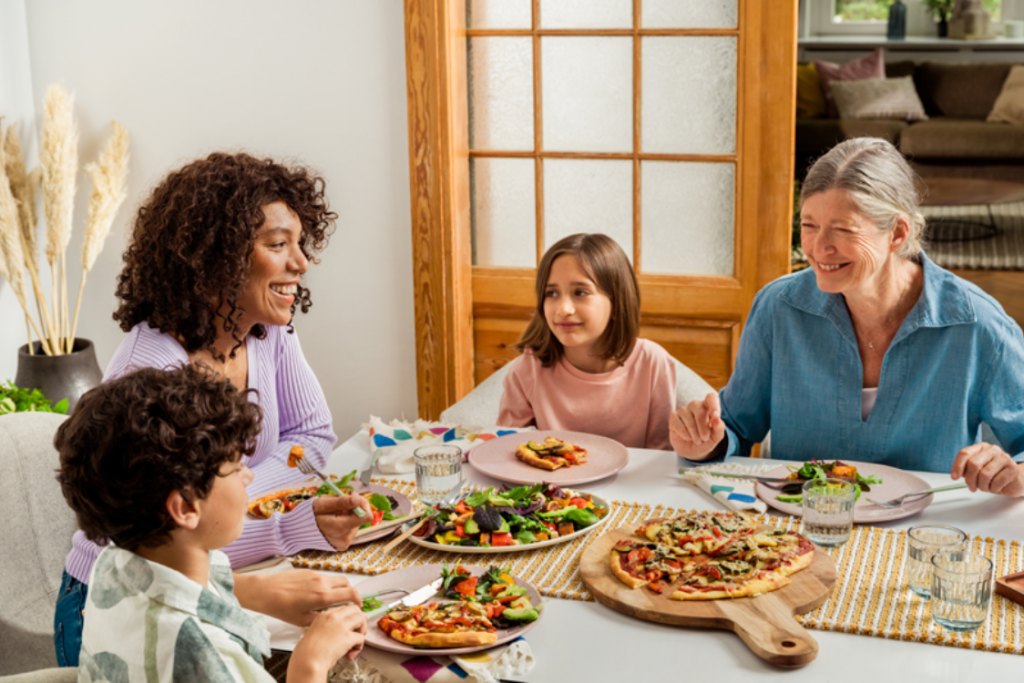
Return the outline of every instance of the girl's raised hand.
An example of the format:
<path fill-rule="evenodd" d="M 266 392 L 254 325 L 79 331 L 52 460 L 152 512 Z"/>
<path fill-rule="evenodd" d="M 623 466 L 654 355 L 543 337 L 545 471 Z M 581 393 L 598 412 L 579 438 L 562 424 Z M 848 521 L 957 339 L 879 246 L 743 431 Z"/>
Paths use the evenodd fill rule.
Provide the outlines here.
<path fill-rule="evenodd" d="M 721 418 L 721 409 L 718 394 L 711 392 L 702 400 L 695 400 L 677 410 L 670 418 L 670 439 L 676 453 L 687 459 L 694 460 L 704 460 L 712 454 L 725 437 L 725 425 Z"/>

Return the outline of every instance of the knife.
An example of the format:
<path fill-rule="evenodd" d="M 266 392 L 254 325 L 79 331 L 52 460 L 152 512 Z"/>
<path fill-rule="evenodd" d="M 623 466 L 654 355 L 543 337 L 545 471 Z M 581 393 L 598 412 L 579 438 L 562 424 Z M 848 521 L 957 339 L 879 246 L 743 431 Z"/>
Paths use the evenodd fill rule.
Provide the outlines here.
<path fill-rule="evenodd" d="M 758 476 L 751 474 L 730 473 L 722 472 L 717 472 L 702 470 L 701 473 L 706 475 L 734 478 L 739 478 L 755 480 L 761 482 L 775 482 L 800 483 L 799 481 L 785 478 L 781 478 Z"/>
<path fill-rule="evenodd" d="M 405 597 L 370 612 L 366 613 L 367 620 L 371 620 L 378 616 L 382 615 L 399 606 L 408 607 L 412 607 L 423 603 L 435 596 L 443 581 L 443 578 L 439 578 L 414 591 Z"/>

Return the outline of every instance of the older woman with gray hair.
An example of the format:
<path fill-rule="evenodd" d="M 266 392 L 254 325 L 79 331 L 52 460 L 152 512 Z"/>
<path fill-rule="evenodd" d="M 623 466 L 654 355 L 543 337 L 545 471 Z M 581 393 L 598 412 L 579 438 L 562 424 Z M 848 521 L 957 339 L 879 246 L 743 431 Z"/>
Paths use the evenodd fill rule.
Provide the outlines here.
<path fill-rule="evenodd" d="M 787 459 L 835 458 L 882 463 L 912 470 L 949 471 L 954 480 L 964 478 L 970 489 L 1024 497 L 1024 342 L 1020 328 L 989 295 L 931 262 L 922 250 L 923 221 L 912 169 L 890 142 L 860 137 L 837 145 L 812 166 L 803 185 L 801 197 L 801 244 L 811 267 L 770 283 L 755 298 L 740 344 L 734 373 L 725 389 L 679 409 L 669 420 L 673 447 L 682 457 L 699 461 L 727 455 L 745 455 L 772 430 L 772 452 Z M 978 442 L 982 421 L 990 426 L 1002 446 Z"/>

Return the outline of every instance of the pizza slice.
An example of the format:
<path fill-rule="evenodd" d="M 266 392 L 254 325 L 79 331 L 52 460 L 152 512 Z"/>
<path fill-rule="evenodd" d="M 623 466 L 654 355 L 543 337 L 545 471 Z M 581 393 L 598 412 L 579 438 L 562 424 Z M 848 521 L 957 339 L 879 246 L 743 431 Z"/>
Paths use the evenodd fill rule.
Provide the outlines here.
<path fill-rule="evenodd" d="M 586 463 L 586 450 L 569 442 L 563 441 L 553 437 L 547 437 L 543 443 L 532 441 L 517 446 L 515 452 L 516 457 L 529 465 L 551 471 L 559 468 Z"/>
<path fill-rule="evenodd" d="M 378 625 L 393 639 L 411 646 L 427 648 L 448 648 L 487 645 L 497 642 L 496 629 L 486 615 L 486 608 L 477 601 L 456 601 L 444 604 L 436 602 L 393 610 L 379 620 Z"/>
<path fill-rule="evenodd" d="M 683 571 L 682 564 L 674 555 L 673 549 L 657 543 L 647 543 L 630 539 L 620 540 L 613 548 L 610 557 L 610 567 L 613 575 L 630 588 L 648 587 L 655 592 L 661 593 L 664 589 L 659 582 L 663 580 L 670 583 Z"/>

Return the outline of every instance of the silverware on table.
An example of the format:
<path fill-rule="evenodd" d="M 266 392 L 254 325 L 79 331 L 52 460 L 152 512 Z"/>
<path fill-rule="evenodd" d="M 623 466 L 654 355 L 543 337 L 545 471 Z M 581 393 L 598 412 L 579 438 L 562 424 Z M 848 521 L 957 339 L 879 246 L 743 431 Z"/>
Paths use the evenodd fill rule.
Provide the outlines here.
<path fill-rule="evenodd" d="M 921 491 L 908 493 L 888 501 L 875 501 L 869 498 L 865 497 L 867 501 L 884 508 L 895 508 L 900 507 L 905 500 L 910 497 L 945 491 L 955 490 L 967 488 L 967 484 L 962 482 L 961 483 L 933 488 Z"/>
<path fill-rule="evenodd" d="M 369 620 L 381 614 L 385 613 L 398 606 L 411 607 L 421 604 L 425 602 L 436 595 L 439 587 L 442 585 L 443 579 L 439 578 L 414 591 L 404 598 L 367 613 L 365 617 Z"/>
<path fill-rule="evenodd" d="M 785 478 L 769 477 L 761 476 L 750 474 L 734 473 L 718 472 L 703 470 L 699 470 L 700 474 L 705 474 L 713 476 L 748 479 L 766 483 L 793 483 L 797 481 Z"/>
<path fill-rule="evenodd" d="M 419 521 L 394 539 L 381 549 L 381 553 L 385 554 L 410 536 L 424 524 L 428 518 L 425 513 Z M 449 490 L 437 505 L 443 507 L 450 507 L 465 496 L 460 497 L 459 493 L 468 480 L 462 479 Z"/>
<path fill-rule="evenodd" d="M 392 593 L 404 593 L 409 594 L 410 590 L 399 588 L 393 588 L 366 594 L 361 596 L 363 600 L 373 598 Z M 350 601 L 345 601 L 332 604 L 313 610 L 315 612 L 319 612 L 334 608 L 354 604 Z"/>
<path fill-rule="evenodd" d="M 361 472 L 358 477 L 364 488 L 370 484 L 372 473 L 377 461 L 383 455 L 383 450 L 378 448 L 374 453 L 368 467 Z"/>
<path fill-rule="evenodd" d="M 295 458 L 296 465 L 300 472 L 309 476 L 315 476 L 321 479 L 326 486 L 337 496 L 344 496 L 346 495 L 327 477 L 315 468 L 313 464 L 302 455 L 297 455 Z M 366 516 L 366 512 L 360 507 L 356 507 L 351 510 L 356 517 L 362 518 Z M 292 454 L 295 455 L 294 449 Z"/>

